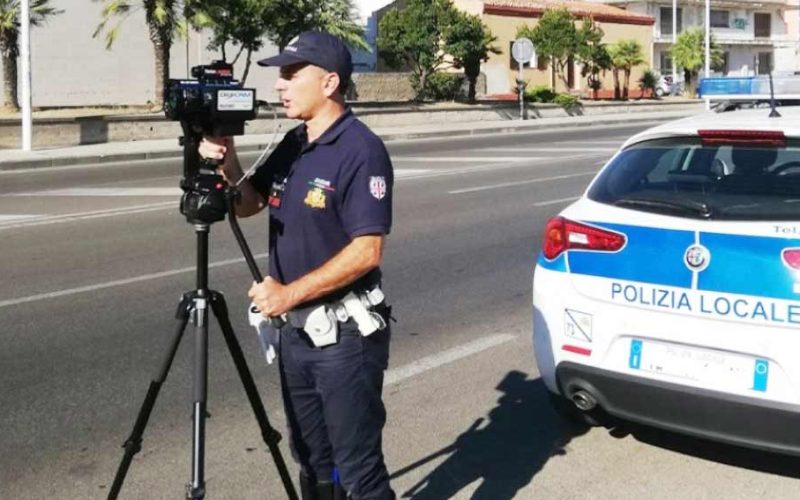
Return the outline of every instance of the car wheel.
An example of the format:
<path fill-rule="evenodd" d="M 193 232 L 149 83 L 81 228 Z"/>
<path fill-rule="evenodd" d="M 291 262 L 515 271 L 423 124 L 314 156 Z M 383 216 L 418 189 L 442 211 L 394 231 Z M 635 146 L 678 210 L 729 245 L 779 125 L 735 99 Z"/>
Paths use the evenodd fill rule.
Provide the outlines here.
<path fill-rule="evenodd" d="M 655 95 L 658 97 L 662 97 L 664 94 L 664 90 L 660 88 L 657 88 L 655 91 Z"/>
<path fill-rule="evenodd" d="M 579 410 L 573 403 L 560 395 L 548 392 L 551 406 L 558 415 L 564 420 L 574 425 L 591 427 L 604 426 L 607 418 L 599 407 L 587 412 Z"/>

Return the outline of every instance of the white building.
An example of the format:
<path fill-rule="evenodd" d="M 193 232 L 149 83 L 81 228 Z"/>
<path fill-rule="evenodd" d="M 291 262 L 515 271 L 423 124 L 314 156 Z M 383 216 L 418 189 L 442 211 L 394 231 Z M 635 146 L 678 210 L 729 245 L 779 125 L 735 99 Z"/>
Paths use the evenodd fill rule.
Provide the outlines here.
<path fill-rule="evenodd" d="M 724 61 L 720 74 L 728 75 L 745 75 L 764 74 L 770 71 L 800 71 L 798 24 L 798 0 L 712 0 L 710 6 L 710 23 L 715 42 L 723 51 Z M 654 69 L 664 75 L 672 73 L 672 62 L 669 51 L 674 41 L 672 34 L 673 5 L 671 0 L 594 0 L 595 2 L 615 5 L 636 13 L 649 15 L 656 19 L 651 50 Z M 705 28 L 705 0 L 677 0 L 677 31 L 679 35 L 685 28 Z"/>

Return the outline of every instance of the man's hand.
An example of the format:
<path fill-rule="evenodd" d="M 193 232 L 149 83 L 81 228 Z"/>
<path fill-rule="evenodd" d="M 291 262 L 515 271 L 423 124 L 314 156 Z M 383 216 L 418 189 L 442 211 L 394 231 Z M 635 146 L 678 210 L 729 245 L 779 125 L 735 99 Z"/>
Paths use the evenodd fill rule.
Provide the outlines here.
<path fill-rule="evenodd" d="M 248 293 L 252 301 L 258 308 L 263 316 L 268 317 L 277 317 L 287 312 L 297 305 L 298 301 L 294 296 L 289 287 L 280 283 L 271 277 L 267 276 L 261 283 L 253 283 Z"/>
<path fill-rule="evenodd" d="M 244 174 L 237 160 L 232 137 L 204 137 L 199 145 L 198 150 L 200 156 L 206 159 L 220 160 L 219 174 L 231 185 L 236 184 Z"/>

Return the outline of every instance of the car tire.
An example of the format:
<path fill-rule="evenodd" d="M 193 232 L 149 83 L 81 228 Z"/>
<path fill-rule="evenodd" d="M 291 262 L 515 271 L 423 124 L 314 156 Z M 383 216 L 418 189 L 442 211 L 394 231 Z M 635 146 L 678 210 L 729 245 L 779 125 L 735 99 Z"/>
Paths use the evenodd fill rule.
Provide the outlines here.
<path fill-rule="evenodd" d="M 607 418 L 602 410 L 598 407 L 588 412 L 579 410 L 573 403 L 562 396 L 548 391 L 548 394 L 551 406 L 554 410 L 562 419 L 571 424 L 586 427 L 596 427 L 605 425 Z"/>
<path fill-rule="evenodd" d="M 663 97 L 665 93 L 663 89 L 659 88 L 658 87 L 655 91 L 655 95 L 658 97 Z"/>

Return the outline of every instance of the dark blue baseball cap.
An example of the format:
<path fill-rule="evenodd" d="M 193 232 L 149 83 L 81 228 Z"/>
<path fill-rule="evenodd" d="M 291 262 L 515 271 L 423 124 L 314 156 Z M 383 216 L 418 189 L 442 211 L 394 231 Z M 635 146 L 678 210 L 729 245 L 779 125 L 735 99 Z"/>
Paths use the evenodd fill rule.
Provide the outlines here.
<path fill-rule="evenodd" d="M 290 41 L 281 53 L 275 56 L 259 60 L 258 64 L 262 66 L 285 66 L 305 62 L 338 74 L 341 81 L 348 82 L 353 70 L 351 55 L 347 47 L 341 39 L 326 32 L 314 31 L 305 31 Z"/>

